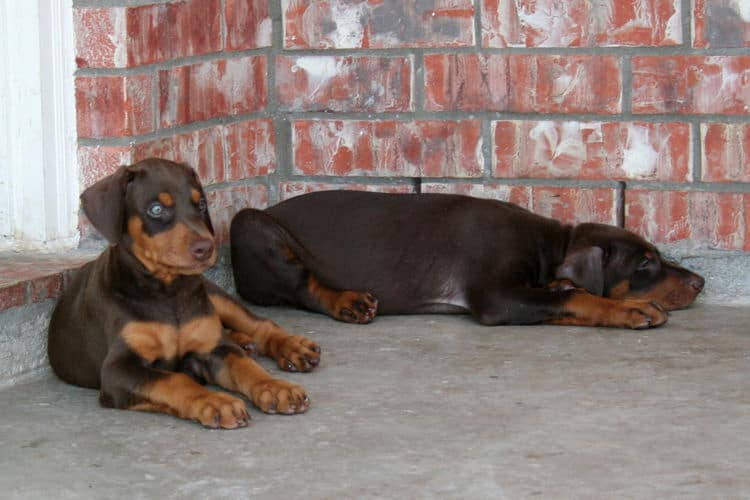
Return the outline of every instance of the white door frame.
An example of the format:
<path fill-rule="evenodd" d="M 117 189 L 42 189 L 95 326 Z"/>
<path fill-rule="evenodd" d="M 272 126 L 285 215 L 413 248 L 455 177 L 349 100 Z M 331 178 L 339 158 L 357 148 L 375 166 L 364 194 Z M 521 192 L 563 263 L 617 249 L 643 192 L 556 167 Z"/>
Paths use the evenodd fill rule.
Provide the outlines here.
<path fill-rule="evenodd" d="M 78 206 L 79 174 L 76 151 L 76 112 L 74 86 L 75 58 L 72 0 L 34 0 L 23 2 L 16 0 L 0 0 L 0 58 L 4 63 L 0 70 L 0 103 L 4 116 L 0 117 L 0 249 L 53 250 L 75 247 L 78 241 Z"/>

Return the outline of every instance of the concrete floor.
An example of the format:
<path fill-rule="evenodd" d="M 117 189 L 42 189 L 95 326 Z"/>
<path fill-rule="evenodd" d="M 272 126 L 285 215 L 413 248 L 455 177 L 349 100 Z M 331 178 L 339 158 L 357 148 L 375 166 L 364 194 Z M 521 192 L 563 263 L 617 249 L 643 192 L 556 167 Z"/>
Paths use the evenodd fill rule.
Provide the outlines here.
<path fill-rule="evenodd" d="M 233 431 L 213 431 L 168 416 L 100 409 L 94 392 L 67 386 L 51 378 L 0 391 L 0 497 L 5 498 L 43 499 L 86 498 L 458 498 L 749 498 L 750 489 L 750 309 L 703 306 L 673 314 L 665 328 L 649 331 L 545 327 L 482 327 L 461 316 L 383 317 L 370 326 L 347 326 L 318 315 L 282 309 L 255 309 L 294 331 L 306 334 L 324 346 L 324 359 L 317 372 L 287 376 L 305 385 L 314 402 L 306 416 L 266 416 L 253 409 L 251 427 Z"/>

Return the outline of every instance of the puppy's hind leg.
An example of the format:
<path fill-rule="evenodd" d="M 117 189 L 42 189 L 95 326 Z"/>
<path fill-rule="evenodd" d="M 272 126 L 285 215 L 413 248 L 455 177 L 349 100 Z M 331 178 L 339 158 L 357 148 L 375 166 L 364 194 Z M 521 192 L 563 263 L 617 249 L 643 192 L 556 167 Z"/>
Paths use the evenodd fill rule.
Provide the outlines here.
<path fill-rule="evenodd" d="M 251 302 L 262 305 L 290 304 L 326 314 L 338 320 L 353 323 L 369 323 L 374 319 L 377 309 L 377 300 L 371 293 L 337 289 L 328 285 L 313 271 L 315 259 L 283 226 L 267 213 L 247 208 L 236 215 L 230 229 L 232 262 L 236 287 L 240 296 Z"/>

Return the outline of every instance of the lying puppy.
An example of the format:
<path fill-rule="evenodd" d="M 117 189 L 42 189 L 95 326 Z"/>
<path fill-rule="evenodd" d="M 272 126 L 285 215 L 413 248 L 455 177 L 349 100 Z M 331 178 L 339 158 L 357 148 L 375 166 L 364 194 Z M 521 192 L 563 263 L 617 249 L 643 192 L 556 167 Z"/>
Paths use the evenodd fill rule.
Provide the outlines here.
<path fill-rule="evenodd" d="M 97 259 L 79 270 L 54 310 L 49 329 L 48 355 L 54 372 L 67 383 L 100 390 L 100 404 L 105 407 L 161 412 L 196 421 L 208 427 L 234 428 L 246 426 L 249 418 L 244 401 L 228 394 L 208 390 L 201 384 L 210 383 L 243 394 L 265 413 L 304 413 L 310 404 L 303 387 L 273 378 L 231 339 L 236 335 L 247 348 L 252 340 L 260 353 L 275 359 L 283 370 L 307 371 L 319 364 L 320 348 L 313 342 L 301 336 L 292 336 L 270 321 L 255 316 L 215 285 L 203 278 L 200 274 L 215 263 L 217 253 L 203 189 L 194 171 L 186 166 L 154 158 L 123 168 L 86 190 L 81 197 L 85 213 L 96 228 L 107 238 L 111 246 Z"/>
<path fill-rule="evenodd" d="M 565 225 L 504 202 L 455 195 L 433 194 L 400 195 L 345 191 L 317 192 L 291 199 L 264 211 L 244 210 L 237 214 L 231 225 L 232 262 L 237 290 L 244 299 L 260 304 L 291 304 L 330 315 L 341 321 L 367 324 L 377 314 L 440 313 L 451 312 L 468 313 L 484 325 L 549 323 L 553 324 L 639 328 L 659 326 L 667 321 L 666 310 L 688 307 L 702 289 L 705 281 L 700 276 L 664 260 L 654 246 L 625 229 L 599 224 Z"/>

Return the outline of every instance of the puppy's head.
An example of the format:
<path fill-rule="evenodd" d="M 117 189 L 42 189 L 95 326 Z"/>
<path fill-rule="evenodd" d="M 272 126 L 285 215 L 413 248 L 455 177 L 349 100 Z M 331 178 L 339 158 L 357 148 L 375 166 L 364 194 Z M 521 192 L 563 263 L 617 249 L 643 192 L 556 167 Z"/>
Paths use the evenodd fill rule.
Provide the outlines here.
<path fill-rule="evenodd" d="M 633 298 L 649 300 L 657 303 L 667 310 L 681 309 L 690 306 L 703 288 L 704 279 L 697 274 L 665 260 L 654 246 L 635 234 L 621 228 L 599 224 L 580 224 L 573 229 L 565 259 L 556 272 L 556 278 L 569 280 L 593 294 L 613 298 Z"/>
<path fill-rule="evenodd" d="M 162 159 L 147 159 L 130 166 L 123 166 L 118 171 L 87 189 L 81 196 L 84 211 L 96 229 L 104 235 L 111 245 L 123 245 L 157 278 L 170 282 L 178 275 L 200 274 L 216 262 L 216 251 L 212 226 L 203 189 L 195 172 L 187 166 Z"/>

